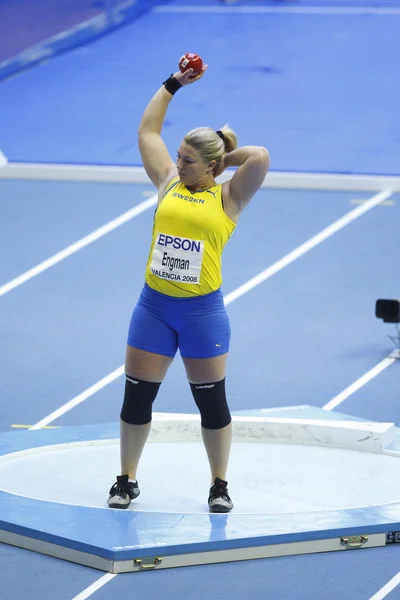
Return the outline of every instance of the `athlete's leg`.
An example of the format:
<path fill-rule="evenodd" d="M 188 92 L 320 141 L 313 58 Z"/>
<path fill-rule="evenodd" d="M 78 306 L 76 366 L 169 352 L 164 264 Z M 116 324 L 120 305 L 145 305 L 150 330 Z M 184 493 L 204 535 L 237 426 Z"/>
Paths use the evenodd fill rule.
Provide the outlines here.
<path fill-rule="evenodd" d="M 230 341 L 230 328 L 229 319 L 224 304 L 222 294 L 218 291 L 192 305 L 191 309 L 178 333 L 178 342 L 192 393 L 201 416 L 201 431 L 211 471 L 211 486 L 208 501 L 211 512 L 227 512 L 234 507 L 228 493 L 226 477 L 232 438 L 232 429 L 230 411 L 226 400 L 225 383 L 226 362 Z"/>
<path fill-rule="evenodd" d="M 213 483 L 217 477 L 225 481 L 230 452 L 232 435 L 232 428 L 229 411 L 226 403 L 225 388 L 225 376 L 227 353 L 216 357 L 199 359 L 183 358 L 184 364 L 193 395 L 202 415 L 202 437 L 206 450 L 211 472 L 211 480 Z"/>
<path fill-rule="evenodd" d="M 120 430 L 120 446 L 121 474 L 110 490 L 108 505 L 113 508 L 127 508 L 131 500 L 137 497 L 140 493 L 136 478 L 138 464 L 151 428 L 152 406 L 161 384 L 177 350 L 177 333 L 159 316 L 162 308 L 150 302 L 145 290 L 133 312 L 129 329 L 125 365 L 126 374 L 124 400 L 121 411 Z"/>
<path fill-rule="evenodd" d="M 130 480 L 136 479 L 137 469 L 140 458 L 151 427 L 151 405 L 157 394 L 159 386 L 164 378 L 173 358 L 148 352 L 127 346 L 125 366 L 126 377 L 126 390 L 123 409 L 121 413 L 120 429 L 121 439 L 120 447 L 121 469 L 121 475 L 128 474 Z M 140 399 L 139 394 L 145 396 Z"/>

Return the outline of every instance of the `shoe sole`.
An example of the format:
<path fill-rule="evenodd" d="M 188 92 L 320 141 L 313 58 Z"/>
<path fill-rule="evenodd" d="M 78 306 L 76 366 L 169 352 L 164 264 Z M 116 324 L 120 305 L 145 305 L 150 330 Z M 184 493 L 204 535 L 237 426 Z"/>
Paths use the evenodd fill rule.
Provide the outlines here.
<path fill-rule="evenodd" d="M 230 507 L 219 505 L 215 505 L 209 508 L 211 513 L 226 513 L 231 511 L 233 507 L 234 506 Z"/>
<path fill-rule="evenodd" d="M 118 509 L 126 509 L 130 506 L 130 502 L 129 504 L 122 504 L 112 503 L 108 504 L 107 502 L 109 508 Z"/>
<path fill-rule="evenodd" d="M 130 505 L 132 500 L 134 500 L 140 495 L 140 491 L 138 491 L 138 493 L 134 495 L 134 497 L 130 499 L 130 500 L 127 504 L 123 504 L 115 502 L 116 503 L 109 503 L 107 500 L 107 506 L 111 508 L 124 509 L 128 508 Z"/>
<path fill-rule="evenodd" d="M 126 508 L 130 505 L 131 501 L 135 500 L 140 494 L 140 490 L 139 488 L 135 488 L 132 499 L 129 495 L 129 502 L 126 504 L 119 503 L 117 502 L 113 502 L 112 504 L 108 503 L 111 501 L 112 497 L 110 497 L 107 501 L 107 505 L 112 508 Z M 114 498 L 116 497 L 120 497 L 121 496 L 115 495 Z"/>

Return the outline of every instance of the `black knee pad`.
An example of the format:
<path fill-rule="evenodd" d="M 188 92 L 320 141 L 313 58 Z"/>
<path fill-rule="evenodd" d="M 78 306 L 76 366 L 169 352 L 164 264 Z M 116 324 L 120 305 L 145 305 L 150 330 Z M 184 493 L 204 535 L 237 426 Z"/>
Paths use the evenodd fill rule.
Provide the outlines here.
<path fill-rule="evenodd" d="M 201 426 L 208 429 L 219 429 L 228 425 L 231 421 L 231 417 L 226 398 L 225 387 L 225 378 L 219 382 L 199 384 L 194 384 L 190 383 L 192 393 L 197 406 L 199 409 L 201 417 Z"/>
<path fill-rule="evenodd" d="M 158 393 L 161 383 L 156 383 L 144 381 L 126 375 L 124 400 L 120 415 L 121 420 L 129 424 L 138 425 L 148 424 L 151 420 L 152 414 L 152 405 Z"/>

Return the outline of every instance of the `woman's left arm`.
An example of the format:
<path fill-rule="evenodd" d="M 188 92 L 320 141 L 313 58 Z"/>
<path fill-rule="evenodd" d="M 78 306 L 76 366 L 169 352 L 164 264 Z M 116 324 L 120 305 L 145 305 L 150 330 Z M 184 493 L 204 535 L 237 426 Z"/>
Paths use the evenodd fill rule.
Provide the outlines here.
<path fill-rule="evenodd" d="M 231 179 L 223 185 L 223 195 L 225 203 L 231 205 L 231 208 L 238 216 L 261 186 L 269 168 L 270 163 L 268 151 L 264 147 L 254 146 L 244 146 L 224 155 L 224 167 L 237 166 L 238 168 Z"/>

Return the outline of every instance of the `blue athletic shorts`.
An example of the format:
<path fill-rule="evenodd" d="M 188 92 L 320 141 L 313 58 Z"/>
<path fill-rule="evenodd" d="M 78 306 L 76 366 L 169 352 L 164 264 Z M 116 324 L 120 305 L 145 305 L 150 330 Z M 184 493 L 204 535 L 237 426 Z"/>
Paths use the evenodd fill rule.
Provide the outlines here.
<path fill-rule="evenodd" d="M 180 298 L 172 297 L 159 293 L 145 284 L 137 304 L 132 314 L 127 341 L 128 345 L 142 350 L 167 356 L 174 357 L 178 348 L 183 358 L 208 358 L 217 356 L 228 352 L 230 341 L 230 324 L 223 300 L 223 296 L 220 290 L 201 296 L 190 298 Z"/>

